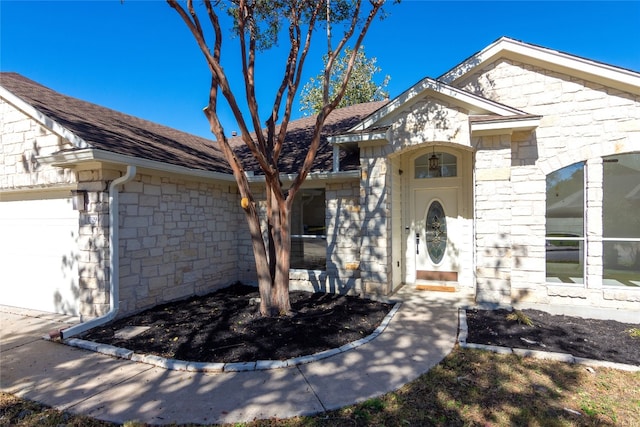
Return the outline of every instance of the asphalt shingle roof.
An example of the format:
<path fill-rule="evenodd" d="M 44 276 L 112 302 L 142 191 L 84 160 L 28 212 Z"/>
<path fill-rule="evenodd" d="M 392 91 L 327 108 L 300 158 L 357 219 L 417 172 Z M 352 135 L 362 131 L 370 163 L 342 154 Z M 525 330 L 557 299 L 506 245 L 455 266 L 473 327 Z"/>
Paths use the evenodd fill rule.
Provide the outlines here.
<path fill-rule="evenodd" d="M 321 171 L 331 171 L 333 166 L 333 146 L 327 141 L 327 137 L 345 132 L 366 117 L 385 105 L 389 101 L 377 101 L 375 102 L 363 103 L 334 110 L 325 121 L 321 134 L 321 140 L 317 155 L 311 169 L 312 172 Z M 315 124 L 316 115 L 295 120 L 290 122 L 287 130 L 287 134 L 280 157 L 279 165 L 281 173 L 296 173 L 302 164 L 309 144 L 313 134 L 313 128 Z M 341 170 L 356 170 L 359 166 L 359 153 L 341 150 L 340 155 Z M 259 165 L 244 146 L 240 151 L 240 156 L 247 170 L 259 171 Z M 237 146 L 242 143 L 240 135 L 230 140 L 231 146 Z"/>
<path fill-rule="evenodd" d="M 69 130 L 95 148 L 119 154 L 143 158 L 194 169 L 230 173 L 230 169 L 215 140 L 206 139 L 59 93 L 16 73 L 2 72 L 0 76 L 0 85 L 48 117 Z M 327 171 L 332 169 L 332 146 L 326 141 L 327 136 L 345 131 L 362 119 L 384 105 L 386 101 L 361 104 L 333 111 L 328 118 L 322 132 L 322 142 L 312 171 Z M 281 173 L 295 173 L 302 162 L 316 121 L 314 116 L 291 121 L 281 156 Z M 257 164 L 241 141 L 240 136 L 231 140 L 247 170 L 259 171 Z M 344 152 L 340 154 L 342 170 L 356 169 L 358 165 L 357 154 Z"/>
<path fill-rule="evenodd" d="M 1 73 L 0 78 L 0 85 L 51 119 L 68 129 L 93 147 L 115 153 L 168 163 L 194 169 L 229 172 L 225 159 L 213 141 L 183 132 L 72 97 L 66 96 L 15 73 Z"/>

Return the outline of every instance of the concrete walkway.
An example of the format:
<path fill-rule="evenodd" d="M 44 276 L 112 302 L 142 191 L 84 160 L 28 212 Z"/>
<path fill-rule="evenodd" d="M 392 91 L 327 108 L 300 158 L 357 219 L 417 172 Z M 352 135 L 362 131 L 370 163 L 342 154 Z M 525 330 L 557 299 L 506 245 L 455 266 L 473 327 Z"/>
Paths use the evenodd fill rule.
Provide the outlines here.
<path fill-rule="evenodd" d="M 306 364 L 284 368 L 243 372 L 206 373 L 169 370 L 143 363 L 115 358 L 41 339 L 49 331 L 72 325 L 75 319 L 45 313 L 16 311 L 0 306 L 0 390 L 64 410 L 118 423 L 134 420 L 151 424 L 188 423 L 206 424 L 243 422 L 274 417 L 281 418 L 312 414 L 345 406 L 395 390 L 426 372 L 449 354 L 455 344 L 458 325 L 458 304 L 447 295 L 415 291 L 407 287 L 393 297 L 403 302 L 383 332 L 373 340 L 352 350 Z"/>

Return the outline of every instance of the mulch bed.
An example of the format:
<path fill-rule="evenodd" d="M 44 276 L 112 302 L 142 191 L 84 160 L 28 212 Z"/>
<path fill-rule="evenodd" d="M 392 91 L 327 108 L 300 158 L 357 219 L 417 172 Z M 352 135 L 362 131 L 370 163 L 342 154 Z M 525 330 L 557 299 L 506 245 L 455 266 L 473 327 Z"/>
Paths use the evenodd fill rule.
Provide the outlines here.
<path fill-rule="evenodd" d="M 259 296 L 257 288 L 239 283 L 210 294 L 159 306 L 95 329 L 84 335 L 84 339 L 126 348 L 136 352 L 187 361 L 208 362 L 248 362 L 258 360 L 284 360 L 339 347 L 369 335 L 377 328 L 393 305 L 351 296 L 293 291 L 290 296 L 294 316 L 261 318 L 255 301 Z M 640 338 L 632 336 L 629 331 L 640 326 L 611 321 L 552 315 L 541 311 L 529 310 L 522 311 L 535 325 L 529 326 L 507 319 L 508 311 L 467 310 L 468 337 L 466 342 L 508 347 L 567 353 L 580 357 L 636 365 L 640 365 Z M 130 338 L 117 337 L 117 332 L 131 326 L 146 327 L 145 331 Z"/>
<path fill-rule="evenodd" d="M 565 353 L 578 357 L 636 365 L 640 365 L 640 337 L 632 335 L 631 331 L 640 329 L 640 325 L 627 324 L 609 320 L 598 320 L 560 315 L 553 315 L 539 310 L 521 310 L 524 315 L 533 322 L 533 327 L 514 320 L 508 320 L 507 317 L 510 312 L 506 310 L 467 310 L 468 337 L 466 342 L 480 344 Z"/>
<path fill-rule="evenodd" d="M 290 292 L 290 299 L 294 315 L 290 317 L 261 317 L 255 299 L 260 297 L 256 287 L 236 284 L 207 295 L 158 306 L 135 315 L 114 322 L 91 331 L 83 339 L 112 345 L 147 354 L 187 361 L 208 362 L 246 362 L 258 360 L 284 360 L 342 346 L 372 334 L 394 305 L 351 296 L 295 291 Z M 116 332 L 130 326 L 145 326 L 150 328 L 130 339 L 115 337 Z"/>

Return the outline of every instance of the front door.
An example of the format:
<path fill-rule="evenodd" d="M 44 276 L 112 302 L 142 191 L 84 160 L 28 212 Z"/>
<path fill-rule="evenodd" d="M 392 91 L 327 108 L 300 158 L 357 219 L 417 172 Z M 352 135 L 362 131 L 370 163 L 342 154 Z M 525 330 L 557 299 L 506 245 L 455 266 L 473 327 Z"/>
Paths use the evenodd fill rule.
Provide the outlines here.
<path fill-rule="evenodd" d="M 417 188 L 413 190 L 412 228 L 409 240 L 413 240 L 412 244 L 407 243 L 407 252 L 412 251 L 414 260 L 414 283 L 453 282 L 458 282 L 460 243 L 460 222 L 458 216 L 458 198 L 459 188 Z"/>

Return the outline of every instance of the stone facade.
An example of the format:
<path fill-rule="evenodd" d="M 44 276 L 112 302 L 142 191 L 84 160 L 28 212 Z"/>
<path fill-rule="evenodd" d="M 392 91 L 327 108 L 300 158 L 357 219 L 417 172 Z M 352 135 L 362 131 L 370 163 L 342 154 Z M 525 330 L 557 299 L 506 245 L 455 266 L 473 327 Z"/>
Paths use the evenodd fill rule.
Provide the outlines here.
<path fill-rule="evenodd" d="M 239 252 L 238 242 L 248 235 L 236 190 L 214 182 L 199 182 L 178 177 L 158 175 L 141 171 L 134 181 L 125 184 L 120 196 L 120 285 L 121 309 L 123 313 L 133 312 L 165 302 L 209 292 L 239 280 L 242 272 L 251 267 L 246 265 L 247 254 Z"/>
<path fill-rule="evenodd" d="M 361 293 L 361 272 L 360 258 L 362 235 L 362 227 L 359 183 L 355 180 L 350 182 L 334 183 L 328 184 L 325 189 L 326 201 L 327 253 L 326 285 L 317 290 L 335 293 Z"/>
<path fill-rule="evenodd" d="M 485 254 L 493 252 L 511 259 L 501 267 L 499 293 L 489 297 L 493 302 L 547 305 L 572 305 L 624 309 L 637 308 L 640 292 L 632 288 L 608 288 L 602 284 L 602 156 L 638 151 L 640 144 L 640 97 L 555 72 L 516 62 L 503 60 L 485 67 L 457 84 L 461 88 L 542 117 L 540 124 L 534 133 L 516 132 L 503 138 L 500 152 L 504 154 L 496 157 L 495 138 L 480 138 L 471 145 L 477 146 L 476 159 L 477 179 L 475 188 L 478 270 L 478 296 L 484 296 L 488 283 L 498 278 L 482 267 Z M 546 177 L 549 173 L 580 161 L 586 162 L 586 230 L 587 236 L 585 285 L 545 284 L 545 221 Z M 481 234 L 483 229 L 490 231 L 495 225 L 510 232 L 502 243 L 494 232 L 493 240 L 483 241 Z M 504 169 L 504 176 L 481 180 L 481 170 Z M 483 158 L 502 159 L 501 164 L 485 164 Z M 497 216 L 503 216 L 503 224 L 493 224 Z M 488 195 L 491 203 L 482 200 Z M 483 214 L 485 203 L 487 215 Z"/>
<path fill-rule="evenodd" d="M 479 301 L 491 301 L 506 302 L 510 299 L 509 288 L 510 273 L 513 259 L 516 255 L 513 251 L 513 230 L 509 231 L 512 227 L 512 195 L 513 191 L 511 177 L 509 171 L 511 163 L 510 142 L 508 136 L 499 136 L 483 137 L 480 141 L 474 141 L 473 145 L 481 147 L 475 154 L 476 181 L 474 188 L 476 265 L 477 284 L 476 297 Z M 478 171 L 487 171 L 482 173 Z"/>
<path fill-rule="evenodd" d="M 49 130 L 42 124 L 30 118 L 24 113 L 0 98 L 0 114 L 2 125 L 2 131 L 0 135 L 0 190 L 21 190 L 25 191 L 44 187 L 72 185 L 76 182 L 76 175 L 72 170 L 64 168 L 57 168 L 50 165 L 42 165 L 37 158 L 65 149 L 72 148 L 71 144 Z"/>
<path fill-rule="evenodd" d="M 389 231 L 391 220 L 390 192 L 391 188 L 390 181 L 388 152 L 390 152 L 388 147 L 373 146 L 361 148 L 360 157 L 361 165 L 360 198 L 362 230 L 360 253 L 360 270 L 364 292 L 368 294 L 388 294 L 390 290 L 391 278 L 392 241 Z"/>

